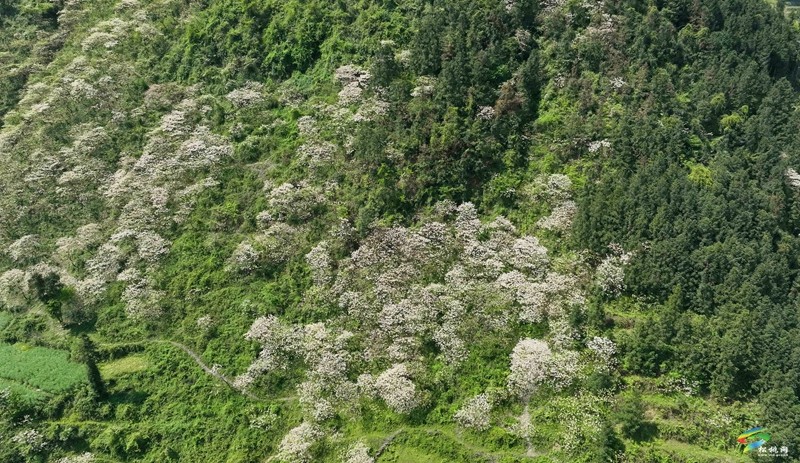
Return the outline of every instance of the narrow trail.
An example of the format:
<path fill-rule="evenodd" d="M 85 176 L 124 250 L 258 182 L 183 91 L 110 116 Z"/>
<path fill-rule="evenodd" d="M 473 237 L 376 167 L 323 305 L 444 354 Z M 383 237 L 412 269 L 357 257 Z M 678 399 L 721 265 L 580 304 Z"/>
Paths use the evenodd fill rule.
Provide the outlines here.
<path fill-rule="evenodd" d="M 176 341 L 168 340 L 162 340 L 158 339 L 146 341 L 152 343 L 169 344 L 182 350 L 205 372 L 228 386 L 233 390 L 251 399 L 259 401 L 264 401 L 268 400 L 257 396 L 249 391 L 235 387 L 231 379 L 225 376 L 206 364 L 204 360 L 197 353 L 187 346 Z"/>
<path fill-rule="evenodd" d="M 236 392 L 256 401 L 273 401 L 284 402 L 292 400 L 292 398 L 281 398 L 269 399 L 259 397 L 249 391 L 240 389 L 234 386 L 233 381 L 210 366 L 202 359 L 202 357 L 189 347 L 179 342 L 170 340 L 160 339 L 141 340 L 141 344 L 167 344 L 179 349 L 189 356 L 205 373 L 213 377 L 226 385 Z"/>
<path fill-rule="evenodd" d="M 374 457 L 374 460 L 377 461 L 380 457 L 386 450 L 391 444 L 398 435 L 404 431 L 404 429 L 400 428 L 385 438 L 380 447 L 377 451 Z"/>

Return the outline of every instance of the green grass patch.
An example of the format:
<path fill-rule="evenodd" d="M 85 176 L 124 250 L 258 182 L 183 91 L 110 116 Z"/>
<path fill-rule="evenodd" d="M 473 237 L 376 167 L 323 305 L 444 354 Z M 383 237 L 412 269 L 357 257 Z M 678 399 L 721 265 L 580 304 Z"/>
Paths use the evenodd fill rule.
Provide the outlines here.
<path fill-rule="evenodd" d="M 748 456 L 740 455 L 732 451 L 729 452 L 708 450 L 684 443 L 672 440 L 668 440 L 659 446 L 665 450 L 670 454 L 676 457 L 681 461 L 688 461 L 700 463 L 726 463 L 753 462 Z"/>
<path fill-rule="evenodd" d="M 413 447 L 404 446 L 392 448 L 381 456 L 378 460 L 378 462 L 411 463 L 447 463 L 447 460 L 435 455 L 426 453 L 419 449 Z"/>
<path fill-rule="evenodd" d="M 113 379 L 124 376 L 143 371 L 149 367 L 149 363 L 146 357 L 142 355 L 132 355 L 105 363 L 100 366 L 101 375 L 106 379 Z"/>
<path fill-rule="evenodd" d="M 51 393 L 63 392 L 86 380 L 86 370 L 83 365 L 69 361 L 67 352 L 43 347 L 31 347 L 21 344 L 0 344 L 0 379 L 8 380 L 33 389 Z"/>

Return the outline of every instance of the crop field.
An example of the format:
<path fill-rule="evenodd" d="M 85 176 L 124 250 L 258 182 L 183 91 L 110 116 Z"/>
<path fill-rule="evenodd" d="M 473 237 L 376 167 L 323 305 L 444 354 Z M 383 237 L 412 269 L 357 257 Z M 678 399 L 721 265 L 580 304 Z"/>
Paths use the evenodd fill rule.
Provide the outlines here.
<path fill-rule="evenodd" d="M 23 402 L 34 402 L 45 397 L 45 393 L 33 389 L 16 382 L 0 378 L 0 390 L 5 390 L 9 391 L 13 394 L 22 399 Z"/>
<path fill-rule="evenodd" d="M 63 392 L 86 380 L 86 370 L 82 365 L 68 361 L 68 352 L 42 347 L 31 347 L 20 344 L 0 344 L 0 387 L 9 388 L 29 396 Z M 23 393 L 22 389 L 29 389 L 28 394 Z"/>
<path fill-rule="evenodd" d="M 108 362 L 100 366 L 101 374 L 104 379 L 114 379 L 143 371 L 147 369 L 149 365 L 145 356 L 141 355 L 131 355 L 112 361 Z"/>

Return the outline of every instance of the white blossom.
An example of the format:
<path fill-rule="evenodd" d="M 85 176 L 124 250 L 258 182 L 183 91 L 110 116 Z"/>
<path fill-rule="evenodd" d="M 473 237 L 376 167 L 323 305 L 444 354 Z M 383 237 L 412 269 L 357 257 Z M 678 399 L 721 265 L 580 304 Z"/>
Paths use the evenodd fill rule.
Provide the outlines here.
<path fill-rule="evenodd" d="M 574 201 L 570 200 L 567 200 L 560 203 L 554 207 L 550 215 L 539 219 L 536 224 L 540 228 L 548 230 L 566 230 L 571 226 L 575 216 L 577 213 L 577 207 Z"/>
<path fill-rule="evenodd" d="M 344 65 L 336 69 L 333 76 L 342 84 L 357 83 L 361 85 L 365 85 L 370 80 L 371 76 L 369 72 L 355 65 L 350 64 Z"/>
<path fill-rule="evenodd" d="M 526 338 L 519 341 L 513 350 L 511 356 L 511 372 L 508 379 L 509 390 L 526 399 L 537 390 L 546 380 L 553 356 L 551 350 L 545 342 L 537 339 Z"/>
<path fill-rule="evenodd" d="M 545 191 L 548 196 L 549 197 L 558 201 L 563 201 L 571 198 L 572 182 L 568 176 L 561 174 L 553 174 L 548 176 L 544 182 L 545 184 Z"/>
<path fill-rule="evenodd" d="M 610 80 L 610 84 L 612 88 L 616 89 L 620 89 L 627 85 L 626 81 L 623 78 L 619 77 L 615 77 Z"/>
<path fill-rule="evenodd" d="M 307 115 L 301 117 L 296 121 L 297 125 L 298 131 L 301 136 L 309 138 L 313 138 L 317 136 L 319 131 L 317 121 L 314 117 Z"/>
<path fill-rule="evenodd" d="M 39 245 L 39 236 L 34 234 L 30 234 L 21 237 L 9 245 L 7 249 L 8 254 L 14 262 L 18 262 L 35 257 L 36 252 Z"/>
<path fill-rule="evenodd" d="M 596 273 L 597 284 L 602 288 L 605 293 L 614 296 L 620 294 L 624 289 L 624 267 L 630 261 L 634 254 L 625 252 L 617 245 L 613 244 L 609 246 L 612 253 L 605 257 L 597 268 Z"/>
<path fill-rule="evenodd" d="M 106 287 L 106 282 L 102 279 L 94 277 L 89 277 L 77 282 L 75 286 L 76 291 L 83 301 L 87 303 L 93 303 L 98 302 L 105 293 Z"/>
<path fill-rule="evenodd" d="M 121 263 L 124 257 L 121 249 L 116 245 L 111 242 L 107 242 L 100 246 L 93 257 L 88 260 L 85 265 L 85 269 L 90 276 L 106 281 L 113 281 L 119 272 Z"/>
<path fill-rule="evenodd" d="M 324 385 L 320 382 L 316 381 L 306 381 L 298 385 L 297 390 L 299 402 L 315 422 L 322 422 L 332 417 L 335 414 L 333 406 L 329 400 L 325 397 Z"/>
<path fill-rule="evenodd" d="M 312 216 L 315 207 L 323 201 L 321 193 L 318 188 L 312 186 L 306 182 L 300 182 L 296 184 L 286 182 L 274 188 L 267 194 L 268 202 L 272 215 L 279 219 L 285 220 L 300 221 L 305 220 Z"/>
<path fill-rule="evenodd" d="M 360 101 L 362 96 L 363 90 L 361 86 L 357 83 L 349 83 L 342 88 L 338 95 L 338 101 L 341 106 L 347 106 L 351 105 Z"/>
<path fill-rule="evenodd" d="M 275 457 L 278 461 L 289 463 L 306 463 L 311 462 L 313 457 L 311 449 L 315 443 L 325 436 L 322 431 L 314 425 L 304 422 L 292 429 L 287 433 L 279 444 L 278 451 Z"/>
<path fill-rule="evenodd" d="M 85 453 L 77 455 L 65 457 L 59 459 L 54 463 L 94 463 L 96 460 L 93 454 L 89 452 L 85 452 Z"/>
<path fill-rule="evenodd" d="M 234 251 L 228 262 L 228 270 L 245 273 L 249 273 L 257 268 L 259 257 L 258 251 L 248 242 L 241 242 Z"/>
<path fill-rule="evenodd" d="M 478 394 L 465 402 L 463 406 L 458 410 L 454 416 L 455 421 L 462 427 L 474 429 L 478 431 L 484 431 L 490 427 L 490 416 L 492 405 L 487 394 Z"/>
<path fill-rule="evenodd" d="M 142 278 L 140 280 L 129 282 L 122 295 L 122 299 L 126 304 L 126 312 L 129 317 L 140 320 L 159 317 L 162 312 L 160 305 L 160 301 L 164 294 L 162 291 L 154 289 L 148 280 Z"/>
<path fill-rule="evenodd" d="M 378 394 L 390 408 L 398 413 L 405 414 L 409 413 L 419 405 L 419 397 L 414 384 L 410 377 L 410 373 L 407 366 L 401 363 L 393 366 L 379 375 L 375 381 L 375 387 Z"/>
<path fill-rule="evenodd" d="M 285 362 L 289 354 L 296 349 L 297 337 L 295 330 L 290 326 L 284 323 L 274 315 L 269 315 L 255 320 L 245 335 L 246 339 L 258 342 L 261 346 L 261 350 L 257 359 L 246 372 L 236 378 L 234 382 L 234 386 L 241 389 L 245 389 L 262 374 L 271 370 L 281 369 L 286 366 Z"/>
<path fill-rule="evenodd" d="M 481 224 L 477 216 L 477 212 L 473 204 L 469 202 L 465 202 L 457 207 L 457 214 L 455 222 L 456 235 L 463 240 L 471 240 L 477 238 L 478 231 L 480 230 Z"/>
<path fill-rule="evenodd" d="M 416 87 L 411 91 L 411 96 L 417 98 L 415 97 L 429 96 L 433 94 L 435 87 L 436 82 L 436 78 L 428 76 L 420 76 L 417 78 Z"/>
<path fill-rule="evenodd" d="M 211 328 L 214 324 L 214 319 L 209 315 L 207 314 L 202 316 L 197 319 L 196 324 L 199 328 L 203 330 L 207 330 Z"/>
<path fill-rule="evenodd" d="M 48 445 L 42 433 L 34 429 L 28 429 L 20 431 L 11 437 L 11 441 L 17 444 L 26 446 L 29 452 L 36 453 L 44 449 Z"/>
<path fill-rule="evenodd" d="M 267 431 L 271 430 L 276 423 L 278 423 L 279 419 L 278 415 L 273 412 L 269 412 L 259 415 L 252 419 L 250 421 L 249 427 L 253 429 L 259 429 Z"/>
<path fill-rule="evenodd" d="M 369 455 L 369 448 L 363 442 L 359 441 L 348 448 L 341 463 L 373 463 L 375 462 L 374 458 Z"/>
<path fill-rule="evenodd" d="M 25 305 L 30 295 L 30 289 L 28 283 L 28 275 L 25 271 L 18 269 L 9 269 L 0 275 L 0 302 L 8 308 L 12 309 L 16 309 Z"/>
<path fill-rule="evenodd" d="M 147 262 L 155 262 L 165 255 L 169 252 L 169 242 L 154 232 L 148 231 L 144 231 L 137 234 L 137 250 L 140 257 Z"/>
<path fill-rule="evenodd" d="M 526 51 L 530 49 L 531 39 L 531 34 L 528 30 L 519 28 L 515 32 L 514 37 L 521 51 Z"/>
<path fill-rule="evenodd" d="M 536 237 L 532 236 L 525 236 L 515 240 L 512 249 L 512 263 L 516 269 L 528 272 L 535 275 L 542 274 L 545 270 L 548 263 L 547 249 L 541 245 Z"/>
<path fill-rule="evenodd" d="M 478 111 L 477 118 L 481 120 L 492 120 L 495 116 L 495 109 L 491 106 L 481 106 Z"/>
<path fill-rule="evenodd" d="M 598 140 L 590 142 L 588 146 L 588 152 L 592 153 L 596 152 L 604 148 L 610 148 L 612 143 L 606 139 L 601 139 L 603 140 Z"/>
<path fill-rule="evenodd" d="M 265 231 L 253 237 L 253 242 L 265 264 L 272 265 L 280 264 L 286 261 L 292 257 L 296 251 L 296 240 L 299 230 L 293 226 L 279 222 L 272 225 Z"/>
<path fill-rule="evenodd" d="M 263 84 L 257 82 L 249 81 L 242 87 L 234 90 L 228 93 L 226 97 L 235 107 L 240 108 L 248 107 L 263 101 L 262 90 L 263 92 Z"/>
<path fill-rule="evenodd" d="M 800 175 L 797 171 L 792 168 L 787 168 L 785 175 L 788 182 L 792 187 L 800 189 Z"/>
<path fill-rule="evenodd" d="M 400 65 L 404 66 L 408 66 L 411 62 L 413 56 L 411 51 L 407 49 L 399 50 L 395 55 L 395 61 L 399 63 Z"/>
<path fill-rule="evenodd" d="M 318 167 L 331 161 L 336 151 L 336 146 L 328 142 L 323 142 L 313 141 L 302 144 L 297 150 L 297 156 L 299 160 L 313 167 Z"/>
<path fill-rule="evenodd" d="M 587 342 L 587 346 L 600 361 L 604 369 L 612 368 L 616 363 L 615 355 L 617 350 L 615 343 L 607 338 L 594 336 L 591 340 Z"/>
<path fill-rule="evenodd" d="M 82 41 L 81 45 L 84 52 L 92 51 L 99 48 L 110 49 L 114 47 L 119 43 L 116 36 L 113 33 L 98 31 L 93 32 Z"/>
<path fill-rule="evenodd" d="M 363 102 L 352 117 L 353 122 L 366 122 L 375 120 L 388 114 L 390 106 L 389 102 L 383 100 L 379 98 L 373 97 Z"/>

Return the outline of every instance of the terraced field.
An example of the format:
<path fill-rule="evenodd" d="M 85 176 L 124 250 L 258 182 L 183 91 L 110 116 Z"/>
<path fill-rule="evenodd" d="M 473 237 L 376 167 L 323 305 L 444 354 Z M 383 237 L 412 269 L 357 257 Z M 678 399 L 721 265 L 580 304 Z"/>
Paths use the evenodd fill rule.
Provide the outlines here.
<path fill-rule="evenodd" d="M 32 347 L 22 344 L 13 345 L 0 343 L 0 389 L 9 389 L 27 398 L 32 399 L 40 398 L 47 395 L 66 391 L 87 380 L 85 366 L 69 361 L 67 352 L 43 347 Z"/>

